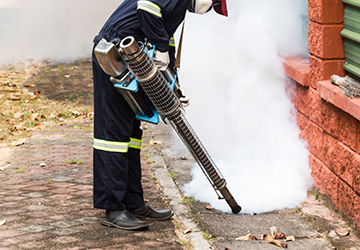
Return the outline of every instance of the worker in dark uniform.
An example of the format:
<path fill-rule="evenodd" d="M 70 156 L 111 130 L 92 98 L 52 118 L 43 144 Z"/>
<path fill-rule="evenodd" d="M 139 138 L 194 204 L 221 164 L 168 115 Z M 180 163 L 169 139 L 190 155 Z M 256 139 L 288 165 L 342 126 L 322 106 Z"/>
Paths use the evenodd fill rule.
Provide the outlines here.
<path fill-rule="evenodd" d="M 146 229 L 149 225 L 144 220 L 167 220 L 173 216 L 173 212 L 169 209 L 155 210 L 144 204 L 143 191 L 141 181 L 140 153 L 142 133 L 139 120 L 135 119 L 135 114 L 121 94 L 115 88 L 108 75 L 101 69 L 93 53 L 94 105 L 94 152 L 93 156 L 94 172 L 94 208 L 106 209 L 106 215 L 101 221 L 102 225 L 128 230 Z M 174 42 L 172 37 L 177 28 L 184 19 L 186 11 L 203 14 L 214 6 L 215 11 L 226 16 L 226 0 L 125 0 L 110 17 L 94 40 L 95 46 L 103 38 L 109 41 L 115 38 L 122 39 L 130 35 L 138 41 L 147 40 L 155 45 L 156 51 L 153 59 L 159 70 L 165 70 L 168 66 L 173 70 L 175 59 L 175 51 Z M 184 101 L 188 100 L 184 95 Z"/>

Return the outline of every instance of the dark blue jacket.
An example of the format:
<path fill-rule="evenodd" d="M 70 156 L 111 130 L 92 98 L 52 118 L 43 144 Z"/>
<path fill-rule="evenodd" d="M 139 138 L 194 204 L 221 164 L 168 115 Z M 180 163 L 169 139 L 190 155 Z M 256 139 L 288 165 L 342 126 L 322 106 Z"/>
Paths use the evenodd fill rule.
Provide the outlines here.
<path fill-rule="evenodd" d="M 162 52 L 169 51 L 170 59 L 170 63 L 169 67 L 173 68 L 175 60 L 175 47 L 171 46 L 169 48 L 169 41 L 182 21 L 184 20 L 186 11 L 190 4 L 191 0 L 125 0 L 115 11 L 106 22 L 99 34 L 94 40 L 96 44 L 102 37 L 109 41 L 115 38 L 119 38 L 122 39 L 129 35 L 134 36 L 137 41 L 144 41 L 146 37 L 151 43 L 155 44 L 157 50 Z M 145 8 L 138 8 L 138 1 L 150 5 L 155 12 Z"/>

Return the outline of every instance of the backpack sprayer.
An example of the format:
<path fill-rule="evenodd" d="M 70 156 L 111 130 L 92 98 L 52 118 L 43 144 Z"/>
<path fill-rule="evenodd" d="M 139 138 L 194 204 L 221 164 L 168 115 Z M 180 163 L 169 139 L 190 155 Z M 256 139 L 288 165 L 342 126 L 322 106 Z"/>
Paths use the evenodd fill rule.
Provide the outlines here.
<path fill-rule="evenodd" d="M 99 64 L 105 72 L 111 76 L 111 80 L 116 88 L 125 98 L 136 115 L 137 119 L 156 124 L 159 124 L 159 114 L 165 123 L 170 123 L 188 149 L 194 157 L 214 189 L 220 199 L 225 199 L 233 213 L 238 213 L 242 210 L 231 194 L 226 186 L 227 183 L 205 148 L 186 119 L 179 98 L 181 96 L 177 76 L 173 74 L 169 68 L 165 71 L 159 71 L 152 60 L 156 47 L 148 43 L 144 44 L 140 43 L 138 44 L 132 36 L 128 36 L 122 40 L 118 39 L 108 42 L 104 39 L 100 40 L 95 49 L 95 55 Z"/>

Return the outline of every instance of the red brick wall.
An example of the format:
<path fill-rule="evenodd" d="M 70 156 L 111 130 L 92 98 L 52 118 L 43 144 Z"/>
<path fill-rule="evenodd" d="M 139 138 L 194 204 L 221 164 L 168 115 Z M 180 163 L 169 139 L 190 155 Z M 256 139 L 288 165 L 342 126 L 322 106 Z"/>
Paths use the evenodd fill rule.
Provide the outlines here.
<path fill-rule="evenodd" d="M 332 85 L 329 80 L 331 75 L 336 74 L 345 77 L 345 73 L 342 66 L 344 62 L 344 47 L 340 33 L 343 28 L 344 7 L 341 0 L 308 0 L 308 16 L 310 20 L 308 30 L 309 60 L 306 68 L 302 59 L 287 58 L 284 64 L 286 74 L 296 82 L 292 97 L 294 105 L 297 110 L 297 122 L 301 132 L 300 136 L 308 142 L 309 154 L 309 161 L 315 186 L 321 193 L 330 196 L 336 208 L 353 220 L 356 226 L 360 229 L 360 117 L 360 100 L 351 100 L 343 95 L 337 86 Z"/>

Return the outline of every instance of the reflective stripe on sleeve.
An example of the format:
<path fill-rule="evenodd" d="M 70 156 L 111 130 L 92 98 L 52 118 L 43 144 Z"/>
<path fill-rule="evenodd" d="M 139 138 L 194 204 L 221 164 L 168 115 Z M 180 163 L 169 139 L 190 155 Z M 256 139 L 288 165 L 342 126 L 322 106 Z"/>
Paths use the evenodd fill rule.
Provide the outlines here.
<path fill-rule="evenodd" d="M 113 152 L 127 153 L 128 151 L 129 146 L 129 142 L 124 142 L 108 141 L 94 138 L 94 142 L 93 146 L 95 149 L 104 151 Z"/>
<path fill-rule="evenodd" d="M 175 47 L 175 41 L 174 37 L 171 37 L 169 41 L 169 46 L 174 47 Z"/>
<path fill-rule="evenodd" d="M 142 141 L 142 140 L 134 138 L 130 138 L 130 140 L 129 147 L 132 148 L 137 149 L 141 149 Z"/>
<path fill-rule="evenodd" d="M 158 17 L 162 18 L 161 9 L 159 6 L 155 4 L 150 1 L 143 0 L 139 0 L 137 3 L 137 9 L 140 9 L 150 13 Z"/>

